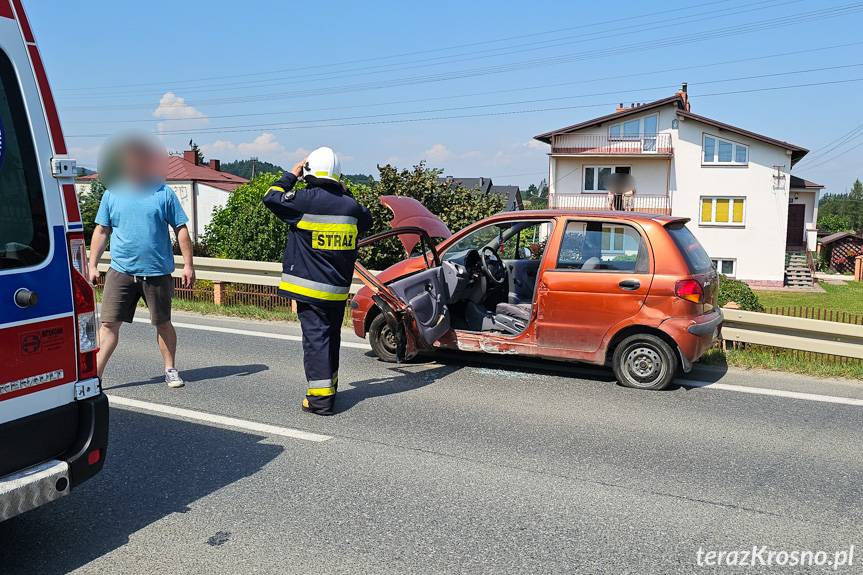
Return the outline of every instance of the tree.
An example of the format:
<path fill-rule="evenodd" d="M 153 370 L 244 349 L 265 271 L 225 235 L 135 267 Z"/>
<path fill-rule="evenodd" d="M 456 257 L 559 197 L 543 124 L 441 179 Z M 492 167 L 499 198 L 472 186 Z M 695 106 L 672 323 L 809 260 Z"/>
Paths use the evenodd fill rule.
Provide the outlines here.
<path fill-rule="evenodd" d="M 819 216 L 817 226 L 831 234 L 840 232 L 853 231 L 850 225 L 846 219 L 834 214 L 826 214 L 828 215 Z"/>
<path fill-rule="evenodd" d="M 223 258 L 276 262 L 281 261 L 288 234 L 288 226 L 281 221 L 264 205 L 262 200 L 268 189 L 278 178 L 280 174 L 263 173 L 248 183 L 240 186 L 231 193 L 225 206 L 218 206 L 214 209 L 211 222 L 205 229 L 203 241 L 211 252 Z M 304 184 L 298 184 L 297 188 L 303 188 Z"/>
<path fill-rule="evenodd" d="M 861 183 L 860 179 L 856 179 L 852 186 L 852 188 L 849 195 L 852 200 L 858 201 L 863 200 L 863 183 Z"/>
<path fill-rule="evenodd" d="M 197 165 L 204 165 L 206 164 L 204 155 L 197 144 L 191 139 L 189 143 L 190 147 L 190 150 L 195 152 L 197 157 Z"/>
<path fill-rule="evenodd" d="M 380 204 L 379 197 L 389 195 L 407 196 L 416 199 L 434 214 L 441 218 L 451 231 L 455 232 L 483 218 L 502 211 L 504 207 L 504 200 L 496 195 L 484 196 L 475 189 L 468 189 L 459 184 L 452 185 L 437 179 L 443 170 L 426 168 L 423 161 L 411 170 L 405 169 L 400 171 L 392 165 L 378 166 L 380 177 L 372 186 L 349 186 L 358 202 L 371 210 L 374 222 L 373 234 L 390 229 L 391 211 Z M 378 242 L 368 248 L 361 249 L 359 255 L 360 262 L 370 269 L 384 269 L 403 259 L 406 255 L 400 242 L 395 238 Z"/>
<path fill-rule="evenodd" d="M 264 173 L 278 174 L 285 170 L 281 167 L 271 163 L 259 160 L 254 162 L 251 159 L 247 160 L 238 160 L 231 162 L 225 162 L 221 163 L 220 170 L 249 180 L 252 177 L 253 163 L 256 176 Z"/>
<path fill-rule="evenodd" d="M 85 241 L 89 246 L 95 227 L 95 219 L 105 191 L 105 187 L 99 179 L 91 181 L 89 192 L 78 195 L 79 204 L 84 231 Z"/>

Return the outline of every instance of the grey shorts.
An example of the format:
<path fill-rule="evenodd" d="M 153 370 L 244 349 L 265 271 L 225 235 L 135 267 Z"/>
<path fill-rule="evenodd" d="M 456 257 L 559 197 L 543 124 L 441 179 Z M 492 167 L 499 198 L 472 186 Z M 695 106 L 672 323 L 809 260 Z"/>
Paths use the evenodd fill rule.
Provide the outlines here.
<path fill-rule="evenodd" d="M 106 323 L 117 322 L 132 322 L 139 298 L 143 298 L 150 312 L 151 324 L 158 325 L 171 320 L 171 303 L 174 292 L 174 281 L 171 275 L 144 277 L 128 275 L 109 268 L 106 276 L 102 295 L 101 316 L 101 321 Z"/>

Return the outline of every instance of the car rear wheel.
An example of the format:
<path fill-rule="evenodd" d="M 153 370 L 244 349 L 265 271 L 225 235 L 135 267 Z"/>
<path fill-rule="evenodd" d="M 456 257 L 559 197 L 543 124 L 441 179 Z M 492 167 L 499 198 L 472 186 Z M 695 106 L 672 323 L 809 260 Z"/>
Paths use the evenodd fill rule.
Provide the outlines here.
<path fill-rule="evenodd" d="M 379 314 L 372 320 L 369 330 L 369 341 L 373 351 L 379 359 L 385 362 L 396 363 L 397 359 L 396 337 L 385 320 L 384 316 Z"/>
<path fill-rule="evenodd" d="M 642 389 L 659 390 L 666 388 L 673 380 L 678 368 L 678 360 L 675 351 L 663 340 L 655 335 L 647 334 L 636 334 L 626 338 L 616 347 L 613 357 L 612 364 L 614 372 L 619 382 L 625 386 Z"/>

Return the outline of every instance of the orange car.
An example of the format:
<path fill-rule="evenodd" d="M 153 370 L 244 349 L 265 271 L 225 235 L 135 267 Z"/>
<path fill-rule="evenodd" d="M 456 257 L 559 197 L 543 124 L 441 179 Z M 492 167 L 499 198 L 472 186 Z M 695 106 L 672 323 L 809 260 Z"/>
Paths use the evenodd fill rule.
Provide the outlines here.
<path fill-rule="evenodd" d="M 357 263 L 356 271 L 365 284 L 350 304 L 356 335 L 369 338 L 373 350 L 382 361 L 405 361 L 423 349 L 434 347 L 502 354 L 517 354 L 611 366 L 621 385 L 646 389 L 663 389 L 671 383 L 679 369 L 686 372 L 711 345 L 721 328 L 722 314 L 717 305 L 718 279 L 710 258 L 687 227 L 685 218 L 626 212 L 587 212 L 556 210 L 509 212 L 483 219 L 433 246 L 426 228 L 434 227 L 431 235 L 441 236 L 442 223 L 418 202 L 405 198 L 385 197 L 380 200 L 394 211 L 397 221 L 422 225 L 399 227 L 361 241 L 361 246 L 397 235 L 412 256 L 375 275 Z"/>

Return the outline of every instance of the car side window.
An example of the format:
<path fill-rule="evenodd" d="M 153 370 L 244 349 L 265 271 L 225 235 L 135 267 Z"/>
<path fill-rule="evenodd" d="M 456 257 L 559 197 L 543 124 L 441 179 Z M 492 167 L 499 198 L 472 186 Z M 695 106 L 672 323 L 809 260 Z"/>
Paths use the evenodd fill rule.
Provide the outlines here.
<path fill-rule="evenodd" d="M 0 270 L 31 266 L 43 262 L 50 250 L 50 242 L 47 219 L 35 152 L 26 111 L 16 75 L 9 58 L 0 49 Z"/>
<path fill-rule="evenodd" d="M 570 221 L 565 228 L 558 256 L 557 269 L 587 271 L 627 271 L 635 273 L 647 273 L 649 269 L 649 255 L 646 244 L 640 233 L 630 225 L 595 221 Z"/>

